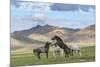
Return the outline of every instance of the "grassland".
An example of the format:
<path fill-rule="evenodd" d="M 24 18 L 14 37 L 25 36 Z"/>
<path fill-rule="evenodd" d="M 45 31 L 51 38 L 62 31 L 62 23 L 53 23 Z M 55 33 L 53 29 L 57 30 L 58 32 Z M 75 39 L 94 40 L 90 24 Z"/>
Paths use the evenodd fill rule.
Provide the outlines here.
<path fill-rule="evenodd" d="M 95 61 L 95 46 L 89 46 L 91 47 L 87 47 L 81 48 L 81 50 L 82 56 L 80 56 L 76 55 L 65 58 L 64 56 L 57 56 L 55 59 L 52 55 L 52 52 L 49 53 L 49 57 L 50 58 L 46 59 L 45 54 L 41 54 L 41 59 L 40 60 L 34 55 L 35 54 L 31 52 L 29 53 L 21 53 L 19 54 L 15 53 L 11 53 L 11 67 L 22 66 L 33 65 L 48 64 L 57 64 L 66 63 L 70 63 L 85 62 L 91 62 Z"/>

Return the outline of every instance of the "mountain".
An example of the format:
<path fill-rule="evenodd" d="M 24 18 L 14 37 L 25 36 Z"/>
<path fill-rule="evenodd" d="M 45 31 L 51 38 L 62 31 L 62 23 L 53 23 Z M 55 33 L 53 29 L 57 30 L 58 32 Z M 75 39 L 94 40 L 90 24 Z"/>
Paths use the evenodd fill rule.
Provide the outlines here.
<path fill-rule="evenodd" d="M 16 49 L 24 47 L 24 44 L 22 42 L 11 37 L 10 42 L 11 40 L 10 48 L 12 49 Z"/>
<path fill-rule="evenodd" d="M 54 30 L 55 28 L 56 30 L 56 27 L 48 25 L 43 26 L 39 25 L 35 26 L 37 27 L 33 27 L 30 29 L 20 31 L 16 31 L 12 34 L 22 35 L 23 36 L 27 36 L 31 34 L 32 33 L 44 34 Z"/>
<path fill-rule="evenodd" d="M 75 29 L 65 28 L 64 27 L 62 28 L 54 26 L 48 25 L 43 26 L 39 25 L 36 26 L 29 29 L 20 31 L 16 31 L 10 34 L 13 34 L 11 35 L 22 37 L 22 38 L 20 39 L 24 40 L 22 39 L 23 37 L 25 41 L 25 39 L 29 39 L 30 42 L 32 40 L 43 41 L 41 42 L 46 41 L 50 40 L 51 37 L 55 35 L 61 36 L 64 37 L 62 36 L 67 36 L 71 35 L 76 32 L 80 30 L 79 29 Z"/>
<path fill-rule="evenodd" d="M 45 42 L 49 40 L 49 37 L 45 35 L 36 33 L 31 33 L 28 37 L 31 39 L 39 41 Z"/>
<path fill-rule="evenodd" d="M 16 50 L 19 49 L 20 50 L 20 49 L 31 48 L 33 49 L 33 48 L 36 48 L 36 47 L 41 46 L 41 43 L 43 46 L 44 42 L 36 41 L 36 40 L 32 41 L 33 43 L 29 42 L 29 40 L 27 41 L 27 39 L 25 40 L 24 39 L 22 40 L 22 39 L 20 39 L 20 37 L 19 38 L 17 37 L 16 39 L 15 37 L 11 37 L 10 41 L 11 41 L 10 48 L 11 48 L 11 50 Z M 22 38 L 22 37 L 21 37 Z M 23 40 L 24 40 L 24 41 Z M 25 41 L 26 41 L 26 42 Z M 25 52 L 25 51 L 24 51 Z"/>
<path fill-rule="evenodd" d="M 14 49 L 24 48 L 24 47 L 29 45 L 30 46 L 36 46 L 38 43 L 38 45 L 45 44 L 45 42 L 37 40 L 32 39 L 28 37 L 23 36 L 14 34 L 11 34 L 11 40 L 10 38 L 11 42 L 11 47 L 9 48 Z"/>
<path fill-rule="evenodd" d="M 44 45 L 47 40 L 48 42 L 51 38 L 52 37 L 55 35 L 56 35 L 60 36 L 65 43 L 72 43 L 70 42 L 77 43 L 87 43 L 85 44 L 89 43 L 87 44 L 92 43 L 94 44 L 95 42 L 95 25 L 96 24 L 85 27 L 81 29 L 77 29 L 65 28 L 58 27 L 49 25 L 42 26 L 38 25 L 29 29 L 20 31 L 18 31 L 11 33 L 11 48 L 20 48 L 26 45 Z"/>
<path fill-rule="evenodd" d="M 76 32 L 71 36 L 67 37 L 69 38 L 65 37 L 64 39 L 65 41 L 70 42 L 82 42 L 91 43 L 95 43 L 95 25 L 91 25 L 89 26 L 88 26 L 82 29 L 79 30 L 81 31 Z"/>
<path fill-rule="evenodd" d="M 40 44 L 44 43 L 44 42 L 32 39 L 31 38 L 20 35 L 12 34 L 11 37 L 12 38 L 25 44 Z"/>

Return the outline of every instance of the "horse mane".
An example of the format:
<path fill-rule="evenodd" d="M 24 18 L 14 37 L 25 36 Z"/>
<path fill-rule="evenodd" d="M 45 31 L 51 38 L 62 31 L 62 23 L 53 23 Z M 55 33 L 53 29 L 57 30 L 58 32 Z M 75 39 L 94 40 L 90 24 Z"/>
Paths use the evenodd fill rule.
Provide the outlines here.
<path fill-rule="evenodd" d="M 63 41 L 59 36 L 55 36 L 56 38 L 63 42 Z"/>
<path fill-rule="evenodd" d="M 49 46 L 50 42 L 46 42 L 45 46 L 43 47 L 45 47 Z"/>
<path fill-rule="evenodd" d="M 68 47 L 59 36 L 55 36 L 57 40 L 58 39 L 59 40 L 57 44 L 61 44 L 60 45 L 60 47 L 64 47 L 68 48 Z M 62 43 L 64 45 L 61 46 Z"/>

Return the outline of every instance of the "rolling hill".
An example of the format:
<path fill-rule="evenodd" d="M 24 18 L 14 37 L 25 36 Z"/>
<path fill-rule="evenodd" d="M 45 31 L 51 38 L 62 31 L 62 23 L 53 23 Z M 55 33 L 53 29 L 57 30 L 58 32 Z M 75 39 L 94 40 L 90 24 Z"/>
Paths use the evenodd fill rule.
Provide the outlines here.
<path fill-rule="evenodd" d="M 44 26 L 38 25 L 34 27 L 33 27 L 30 29 L 20 31 L 16 31 L 12 33 L 15 34 L 25 36 L 31 35 L 32 33 L 45 34 L 58 28 L 53 26 L 47 25 Z"/>
<path fill-rule="evenodd" d="M 73 33 L 78 31 L 78 29 L 62 28 L 49 25 L 41 26 L 42 25 L 38 25 L 29 29 L 20 31 L 16 31 L 10 34 L 14 36 L 12 37 L 16 37 L 16 35 L 19 39 L 19 36 L 21 40 L 25 40 L 27 39 L 27 41 L 31 41 L 32 43 L 32 40 L 40 41 L 44 42 L 45 41 L 51 40 L 49 39 L 55 35 L 62 36 L 63 37 L 64 36 L 68 36 L 73 34 Z M 23 39 L 23 38 L 24 38 L 25 39 Z"/>
<path fill-rule="evenodd" d="M 39 41 L 45 42 L 49 40 L 49 37 L 48 36 L 36 33 L 31 33 L 28 37 L 31 39 Z"/>
<path fill-rule="evenodd" d="M 11 40 L 10 38 L 11 42 L 11 47 L 9 48 L 13 49 L 16 49 L 23 48 L 28 45 L 30 46 L 31 45 L 36 46 L 38 44 L 39 45 L 44 44 L 44 42 L 36 40 L 23 36 L 15 34 L 11 34 Z"/>
<path fill-rule="evenodd" d="M 51 36 L 52 38 L 55 34 L 56 35 L 60 36 L 63 40 L 63 41 L 67 43 L 68 42 L 69 43 L 73 42 L 80 43 L 93 43 L 94 45 L 95 41 L 95 25 L 91 25 L 81 29 L 75 29 L 65 28 L 57 27 L 48 25 L 42 26 L 38 25 L 35 27 L 33 27 L 30 29 L 20 31 L 16 31 L 12 33 L 11 34 L 11 47 L 14 47 L 15 44 L 15 47 L 21 47 L 25 45 L 30 45 L 28 44 L 32 45 L 36 45 L 43 44 L 47 41 L 51 39 Z"/>
<path fill-rule="evenodd" d="M 76 32 L 71 36 L 67 37 L 69 38 L 66 37 L 65 38 L 64 37 L 65 41 L 76 42 L 82 42 L 91 43 L 95 43 L 95 25 L 92 25 L 88 26 L 82 29 L 79 30 L 81 31 Z"/>

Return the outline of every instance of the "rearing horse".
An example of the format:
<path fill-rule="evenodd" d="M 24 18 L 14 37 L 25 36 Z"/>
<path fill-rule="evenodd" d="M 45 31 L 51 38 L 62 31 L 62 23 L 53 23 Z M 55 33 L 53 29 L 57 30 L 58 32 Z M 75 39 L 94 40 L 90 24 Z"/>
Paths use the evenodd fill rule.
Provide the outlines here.
<path fill-rule="evenodd" d="M 52 40 L 56 40 L 57 41 L 56 44 L 57 45 L 62 49 L 63 49 L 63 50 L 65 54 L 65 58 L 67 55 L 69 57 L 70 52 L 70 48 L 64 43 L 60 37 L 55 35 L 55 36 L 50 39 Z M 54 43 L 54 45 L 55 45 L 55 44 Z"/>

